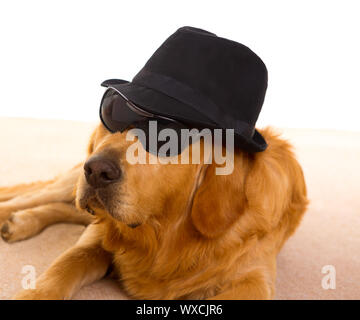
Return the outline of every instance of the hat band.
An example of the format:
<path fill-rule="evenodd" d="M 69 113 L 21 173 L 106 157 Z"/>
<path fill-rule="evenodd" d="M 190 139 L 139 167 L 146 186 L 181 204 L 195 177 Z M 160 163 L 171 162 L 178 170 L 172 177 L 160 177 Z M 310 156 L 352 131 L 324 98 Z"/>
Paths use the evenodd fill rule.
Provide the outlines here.
<path fill-rule="evenodd" d="M 215 103 L 200 93 L 180 82 L 170 77 L 152 72 L 149 71 L 144 68 L 134 77 L 132 83 L 160 92 L 166 95 L 192 107 L 197 111 L 204 114 L 204 117 L 208 118 L 218 125 L 219 122 L 225 124 L 225 128 L 233 128 L 236 133 L 251 139 L 255 132 L 255 128 L 244 121 L 234 119 L 223 112 L 221 110 Z M 208 111 L 205 115 L 204 110 Z M 223 128 L 223 125 L 219 126 Z"/>

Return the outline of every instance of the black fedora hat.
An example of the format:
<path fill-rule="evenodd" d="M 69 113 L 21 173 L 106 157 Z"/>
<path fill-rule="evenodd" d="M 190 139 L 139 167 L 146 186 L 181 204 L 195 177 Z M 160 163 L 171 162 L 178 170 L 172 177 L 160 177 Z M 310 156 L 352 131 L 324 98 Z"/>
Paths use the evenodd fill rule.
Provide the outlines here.
<path fill-rule="evenodd" d="M 263 103 L 267 86 L 267 70 L 265 65 L 259 57 L 247 47 L 239 43 L 219 37 L 212 33 L 201 29 L 190 27 L 182 27 L 169 37 L 155 52 L 131 82 L 115 79 L 106 80 L 101 84 L 106 87 L 112 86 L 135 104 L 154 114 L 171 118 L 203 127 L 229 129 L 234 129 L 236 146 L 250 152 L 257 152 L 265 150 L 267 146 L 266 142 L 259 132 L 254 128 Z"/>

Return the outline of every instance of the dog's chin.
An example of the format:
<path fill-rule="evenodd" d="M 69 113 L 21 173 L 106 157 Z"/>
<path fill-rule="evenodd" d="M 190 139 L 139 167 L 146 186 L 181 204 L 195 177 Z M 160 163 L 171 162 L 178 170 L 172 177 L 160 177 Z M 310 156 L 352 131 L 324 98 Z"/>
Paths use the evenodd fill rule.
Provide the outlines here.
<path fill-rule="evenodd" d="M 105 216 L 109 215 L 110 216 L 117 221 L 126 224 L 129 228 L 135 229 L 143 223 L 137 221 L 133 221 L 120 212 L 123 211 L 118 208 L 114 208 L 106 203 L 102 198 L 100 194 L 90 189 L 83 193 L 85 194 L 79 199 L 78 204 L 79 208 L 86 211 L 92 215 L 97 216 Z"/>
<path fill-rule="evenodd" d="M 112 208 L 111 206 L 107 206 L 105 205 L 104 207 L 107 213 L 116 221 L 126 225 L 131 228 L 134 229 L 140 226 L 142 223 L 132 217 L 132 215 L 126 214 L 123 209 L 124 208 L 118 209 L 120 208 Z"/>

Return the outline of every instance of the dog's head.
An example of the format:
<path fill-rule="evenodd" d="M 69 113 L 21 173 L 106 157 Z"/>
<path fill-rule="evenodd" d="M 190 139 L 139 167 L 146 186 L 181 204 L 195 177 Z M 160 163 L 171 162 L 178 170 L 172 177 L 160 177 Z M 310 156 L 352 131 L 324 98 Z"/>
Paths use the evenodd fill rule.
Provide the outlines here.
<path fill-rule="evenodd" d="M 123 132 L 111 133 L 100 124 L 92 135 L 88 150 L 89 155 L 84 166 L 84 174 L 80 177 L 77 188 L 77 206 L 91 212 L 110 215 L 113 219 L 122 222 L 131 227 L 135 227 L 144 223 L 152 216 L 160 217 L 165 214 L 170 214 L 174 209 L 185 210 L 188 203 L 188 199 L 192 191 L 193 184 L 201 168 L 201 164 L 150 164 L 155 156 L 146 152 L 147 159 L 146 164 L 131 164 L 127 158 L 127 151 L 134 142 L 126 140 L 127 131 Z M 139 148 L 143 148 L 139 142 Z"/>
<path fill-rule="evenodd" d="M 272 223 L 277 223 L 280 217 L 276 215 L 288 204 L 286 199 L 291 199 L 291 194 L 297 192 L 305 195 L 301 170 L 292 165 L 295 181 L 300 181 L 297 186 L 288 179 L 288 174 L 283 170 L 288 170 L 295 161 L 289 154 L 288 145 L 269 147 L 267 151 L 253 155 L 239 151 L 235 153 L 233 174 L 227 175 L 215 175 L 215 164 L 205 164 L 203 158 L 197 164 L 160 164 L 152 164 L 151 158 L 155 155 L 147 153 L 147 164 L 130 164 L 127 158 L 127 151 L 134 142 L 126 139 L 127 132 L 110 133 L 100 124 L 91 137 L 88 156 L 84 166 L 84 173 L 80 178 L 77 186 L 76 203 L 79 208 L 109 218 L 133 228 L 146 223 L 152 219 L 172 221 L 174 217 L 184 217 L 203 236 L 211 238 L 224 234 L 246 211 L 252 210 L 260 213 L 257 225 L 262 218 L 263 228 L 271 228 Z M 253 218 L 250 213 L 247 219 L 249 228 Z M 285 169 L 281 168 L 281 160 L 286 165 Z"/>

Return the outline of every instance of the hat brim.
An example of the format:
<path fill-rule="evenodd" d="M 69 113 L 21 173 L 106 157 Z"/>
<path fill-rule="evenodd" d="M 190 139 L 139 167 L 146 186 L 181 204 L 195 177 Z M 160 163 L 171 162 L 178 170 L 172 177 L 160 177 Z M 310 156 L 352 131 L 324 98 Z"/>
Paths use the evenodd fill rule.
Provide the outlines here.
<path fill-rule="evenodd" d="M 111 79 L 103 82 L 101 85 L 105 87 L 113 87 L 120 92 L 131 101 L 145 110 L 156 115 L 167 117 L 186 123 L 211 128 L 220 128 L 220 126 L 215 123 L 206 116 L 207 115 L 199 112 L 192 107 L 180 101 L 155 90 L 141 86 L 125 80 L 115 79 Z M 234 127 L 234 132 L 235 146 L 250 152 L 260 152 L 265 150 L 268 145 L 262 135 L 255 129 L 255 130 L 252 140 L 236 131 Z"/>

